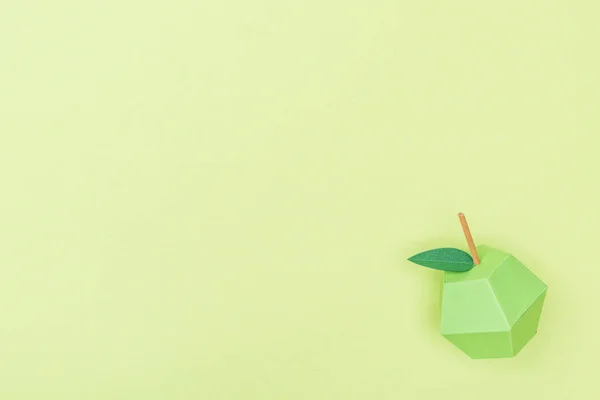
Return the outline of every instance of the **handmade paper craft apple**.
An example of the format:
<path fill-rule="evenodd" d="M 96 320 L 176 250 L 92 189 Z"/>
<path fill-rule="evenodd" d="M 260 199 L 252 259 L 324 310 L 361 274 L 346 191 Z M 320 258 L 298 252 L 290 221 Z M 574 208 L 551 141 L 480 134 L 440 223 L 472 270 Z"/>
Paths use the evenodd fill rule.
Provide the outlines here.
<path fill-rule="evenodd" d="M 470 249 L 471 255 L 461 250 L 452 248 L 442 248 L 426 251 L 409 258 L 411 262 L 427 267 L 445 271 L 444 277 L 441 309 L 441 331 L 442 335 L 473 359 L 514 357 L 523 348 L 536 333 L 547 289 L 546 285 L 513 256 L 502 251 L 483 245 L 475 247 L 465 216 L 461 213 L 459 217 Z"/>

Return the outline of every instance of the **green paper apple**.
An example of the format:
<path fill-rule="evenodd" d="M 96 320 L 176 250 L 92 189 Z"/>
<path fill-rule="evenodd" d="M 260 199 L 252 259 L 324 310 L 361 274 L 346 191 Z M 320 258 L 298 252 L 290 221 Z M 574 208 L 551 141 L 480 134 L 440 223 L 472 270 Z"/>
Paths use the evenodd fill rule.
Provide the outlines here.
<path fill-rule="evenodd" d="M 452 343 L 473 359 L 514 357 L 535 336 L 548 287 L 519 261 L 513 256 L 507 253 L 484 245 L 475 247 L 465 221 L 463 227 L 474 257 L 459 249 L 445 248 L 430 250 L 413 256 L 408 260 L 420 265 L 444 271 L 443 288 L 441 306 L 441 334 Z"/>

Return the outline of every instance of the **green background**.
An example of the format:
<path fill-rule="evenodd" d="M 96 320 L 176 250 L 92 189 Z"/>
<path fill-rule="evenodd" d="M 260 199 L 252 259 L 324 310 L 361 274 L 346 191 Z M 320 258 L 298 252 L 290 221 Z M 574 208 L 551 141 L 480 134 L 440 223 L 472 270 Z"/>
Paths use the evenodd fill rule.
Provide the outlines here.
<path fill-rule="evenodd" d="M 598 179 L 600 59 L 598 51 L 600 5 L 593 0 L 421 1 L 262 0 L 166 1 L 111 0 L 101 1 L 4 1 L 0 7 L 0 399 L 5 400 L 55 399 L 286 400 L 420 399 L 597 398 L 599 265 L 597 256 L 600 194 Z M 409 264 L 405 258 L 435 246 L 465 247 L 456 212 L 466 213 L 476 241 L 512 253 L 550 286 L 538 335 L 515 359 L 472 361 L 440 336 L 436 311 L 441 273 Z"/>

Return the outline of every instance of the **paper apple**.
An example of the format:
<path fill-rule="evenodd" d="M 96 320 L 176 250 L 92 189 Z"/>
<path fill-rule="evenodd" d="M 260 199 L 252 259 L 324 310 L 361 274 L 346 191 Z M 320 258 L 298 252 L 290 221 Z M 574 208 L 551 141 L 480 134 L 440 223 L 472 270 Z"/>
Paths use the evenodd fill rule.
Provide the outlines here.
<path fill-rule="evenodd" d="M 459 214 L 472 255 L 458 249 L 446 248 L 430 250 L 413 256 L 408 260 L 420 265 L 445 271 L 441 307 L 441 331 L 442 335 L 473 359 L 514 357 L 523 348 L 536 333 L 547 289 L 546 285 L 513 256 L 502 251 L 486 246 L 475 247 L 464 215 Z"/>

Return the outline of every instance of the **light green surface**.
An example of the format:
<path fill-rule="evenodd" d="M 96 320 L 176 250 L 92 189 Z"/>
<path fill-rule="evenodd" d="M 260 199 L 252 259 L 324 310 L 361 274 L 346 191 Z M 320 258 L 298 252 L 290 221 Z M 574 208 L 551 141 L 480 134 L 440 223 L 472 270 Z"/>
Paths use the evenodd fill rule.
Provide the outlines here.
<path fill-rule="evenodd" d="M 441 333 L 469 356 L 474 359 L 512 357 L 518 353 L 522 348 L 536 333 L 547 286 L 512 255 L 485 245 L 477 246 L 480 262 L 471 270 L 463 273 L 445 272 L 441 306 Z"/>
<path fill-rule="evenodd" d="M 600 269 L 594 253 L 599 241 L 600 56 L 598 50 L 600 4 L 597 0 L 490 1 L 193 0 L 147 1 L 4 0 L 0 8 L 0 400 L 426 400 L 597 399 Z M 537 335 L 515 359 L 472 361 L 439 335 L 439 272 L 415 266 L 405 258 L 437 245 L 466 248 L 456 213 L 465 212 L 477 243 L 486 243 L 514 254 L 550 287 Z"/>
<path fill-rule="evenodd" d="M 442 306 L 441 330 L 442 334 L 471 333 L 508 331 L 510 326 L 506 319 L 501 306 L 496 298 L 488 280 L 483 279 L 479 280 L 459 283 L 446 283 L 444 287 Z"/>

